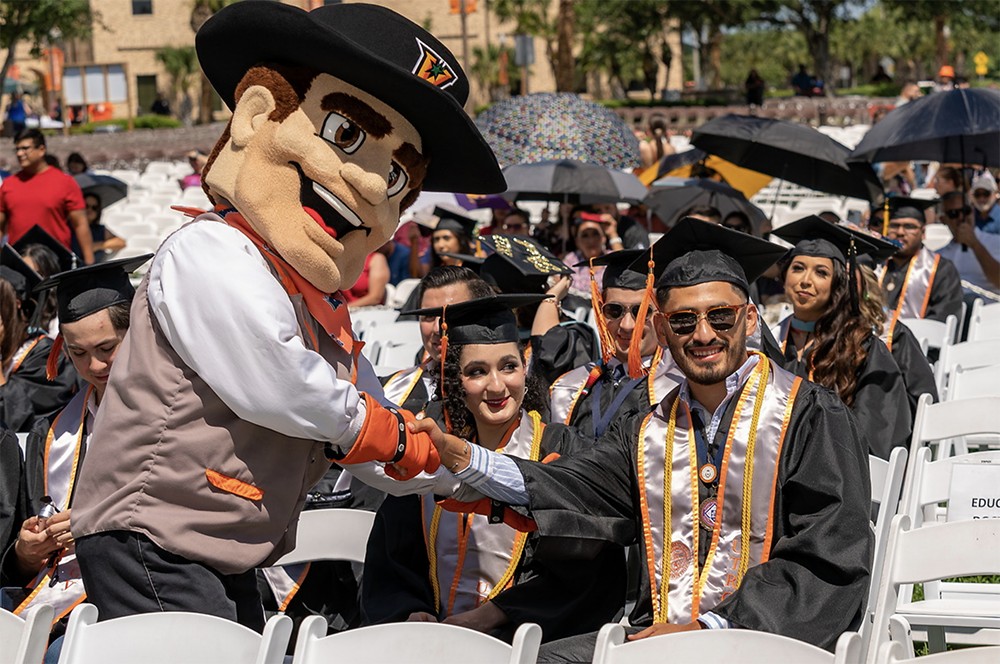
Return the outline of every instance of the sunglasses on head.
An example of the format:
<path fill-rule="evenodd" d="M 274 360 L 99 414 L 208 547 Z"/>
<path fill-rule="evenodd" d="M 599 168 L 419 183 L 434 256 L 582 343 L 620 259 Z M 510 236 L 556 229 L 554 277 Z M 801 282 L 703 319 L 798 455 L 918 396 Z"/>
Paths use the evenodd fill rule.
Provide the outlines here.
<path fill-rule="evenodd" d="M 970 214 L 972 210 L 971 206 L 965 205 L 960 208 L 945 211 L 944 213 L 946 217 L 953 220 L 961 218 Z"/>
<path fill-rule="evenodd" d="M 629 312 L 634 320 L 638 320 L 638 316 L 640 305 L 636 304 L 629 306 L 617 303 L 610 302 L 604 304 L 601 309 L 602 313 L 607 320 L 616 320 L 625 316 Z"/>
<path fill-rule="evenodd" d="M 695 331 L 700 320 L 704 318 L 714 330 L 724 332 L 732 329 L 735 325 L 740 311 L 747 305 L 742 303 L 741 305 L 728 305 L 713 307 L 702 313 L 692 310 L 681 310 L 663 314 L 673 333 L 679 335 L 689 335 Z"/>

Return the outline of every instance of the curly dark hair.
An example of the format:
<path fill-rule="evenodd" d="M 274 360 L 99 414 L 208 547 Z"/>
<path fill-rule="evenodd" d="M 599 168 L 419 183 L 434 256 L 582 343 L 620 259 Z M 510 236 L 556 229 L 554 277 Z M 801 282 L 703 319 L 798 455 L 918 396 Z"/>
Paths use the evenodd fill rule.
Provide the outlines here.
<path fill-rule="evenodd" d="M 437 398 L 441 403 L 451 422 L 451 433 L 473 441 L 478 438 L 473 414 L 469 410 L 466 405 L 466 392 L 462 384 L 461 356 L 464 345 L 449 346 L 444 366 L 444 394 L 442 394 L 441 373 L 440 362 L 435 362 L 432 368 Z M 547 407 L 547 392 L 540 378 L 533 372 L 527 372 L 525 382 L 525 391 L 521 406 L 526 411 L 536 410 L 541 411 Z M 519 345 L 519 354 L 523 364 L 525 359 L 523 346 Z"/>
<path fill-rule="evenodd" d="M 837 392 L 843 402 L 849 406 L 853 406 L 859 371 L 866 360 L 868 353 L 865 342 L 872 333 L 871 323 L 862 315 L 855 313 L 852 305 L 847 272 L 843 264 L 834 259 L 831 293 L 826 312 L 817 320 L 814 332 L 813 349 L 810 361 L 813 381 Z M 782 279 L 784 282 L 791 261 L 787 261 L 782 267 Z M 865 297 L 863 284 L 861 298 Z"/>

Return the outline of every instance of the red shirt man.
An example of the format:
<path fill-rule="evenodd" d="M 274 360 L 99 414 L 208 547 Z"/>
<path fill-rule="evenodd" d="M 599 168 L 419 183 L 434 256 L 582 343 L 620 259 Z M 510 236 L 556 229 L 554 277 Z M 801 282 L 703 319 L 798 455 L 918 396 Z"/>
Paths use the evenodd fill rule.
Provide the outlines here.
<path fill-rule="evenodd" d="M 37 129 L 25 129 L 15 139 L 15 152 L 22 170 L 5 180 L 0 188 L 0 232 L 8 233 L 8 241 L 13 244 L 35 224 L 39 225 L 68 249 L 71 247 L 71 236 L 75 234 L 82 251 L 84 264 L 93 264 L 92 237 L 85 213 L 83 195 L 75 180 L 58 169 L 50 167 L 45 161 L 46 149 L 44 137 Z"/>

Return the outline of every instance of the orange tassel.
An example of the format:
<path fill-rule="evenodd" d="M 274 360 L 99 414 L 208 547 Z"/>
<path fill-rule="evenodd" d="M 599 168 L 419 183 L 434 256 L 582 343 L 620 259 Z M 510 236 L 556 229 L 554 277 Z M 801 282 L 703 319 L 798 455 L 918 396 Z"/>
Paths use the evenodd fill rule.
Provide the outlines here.
<path fill-rule="evenodd" d="M 890 217 L 889 199 L 886 195 L 884 201 L 883 218 L 882 235 L 887 237 L 888 231 Z"/>
<path fill-rule="evenodd" d="M 644 376 L 647 372 L 643 365 L 641 349 L 645 328 L 645 321 L 651 304 L 655 296 L 654 285 L 654 275 L 653 271 L 655 266 L 651 248 L 645 289 L 636 320 L 634 332 L 630 344 L 628 356 L 628 370 L 630 378 L 638 378 Z"/>
<path fill-rule="evenodd" d="M 58 375 L 58 361 L 65 341 L 60 333 L 55 339 L 48 355 L 46 365 L 46 377 L 48 381 L 53 381 Z"/>
<path fill-rule="evenodd" d="M 445 317 L 447 305 L 443 306 L 441 320 L 441 338 L 439 346 L 440 350 L 440 386 L 442 400 L 444 400 L 444 388 L 445 364 L 449 344 L 448 335 L 448 328 Z M 452 433 L 452 426 L 449 413 L 447 406 L 443 407 L 446 430 L 447 433 Z"/>
<path fill-rule="evenodd" d="M 589 267 L 592 304 L 594 308 L 596 325 L 600 342 L 602 349 L 602 356 L 604 364 L 607 364 L 613 352 L 615 342 L 608 328 L 607 323 L 602 310 L 604 301 L 597 284 L 593 262 L 594 258 L 591 258 Z"/>

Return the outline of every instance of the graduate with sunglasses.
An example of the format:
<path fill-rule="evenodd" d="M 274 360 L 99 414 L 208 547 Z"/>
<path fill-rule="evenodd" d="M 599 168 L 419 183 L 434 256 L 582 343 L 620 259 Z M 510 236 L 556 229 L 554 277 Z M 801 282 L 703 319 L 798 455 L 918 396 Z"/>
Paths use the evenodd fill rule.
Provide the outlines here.
<path fill-rule="evenodd" d="M 511 512 L 531 519 L 541 540 L 574 537 L 586 542 L 641 543 L 643 553 L 639 599 L 629 618 L 631 640 L 695 629 L 742 628 L 777 633 L 832 650 L 839 635 L 859 622 L 868 585 L 873 542 L 869 521 L 870 495 L 867 452 L 852 414 L 833 393 L 788 372 L 759 352 L 748 351 L 747 339 L 761 321 L 748 299 L 749 283 L 784 253 L 777 245 L 707 224 L 654 252 L 656 280 L 654 327 L 661 345 L 670 349 L 685 379 L 654 410 L 620 417 L 595 447 L 546 465 L 508 457 L 435 430 L 431 422 L 416 422 L 415 429 L 429 431 L 446 466 L 466 485 L 456 497 L 470 500 L 480 493 L 512 506 Z M 543 645 L 538 662 L 589 662 L 593 654 L 595 633 Z M 670 639 L 662 640 L 664 657 L 670 653 Z"/>
<path fill-rule="evenodd" d="M 379 509 L 367 549 L 361 599 L 365 623 L 440 621 L 510 638 L 521 623 L 539 623 L 547 640 L 594 630 L 614 618 L 624 602 L 624 560 L 621 548 L 608 544 L 592 559 L 565 561 L 536 556 L 539 538 L 522 533 L 503 523 L 491 506 L 437 503 L 432 496 L 387 497 Z M 545 425 L 539 411 L 544 410 L 545 394 L 538 378 L 529 374 L 513 308 L 538 303 L 543 295 L 512 294 L 486 297 L 417 311 L 419 315 L 441 317 L 440 364 L 435 374 L 437 396 L 426 412 L 444 429 L 506 457 L 539 461 L 589 448 L 593 443 L 560 424 Z"/>
<path fill-rule="evenodd" d="M 834 391 L 853 412 L 871 454 L 887 460 L 894 447 L 908 445 L 911 432 L 911 419 L 905 381 L 886 344 L 880 341 L 869 320 L 861 314 L 860 301 L 866 294 L 863 283 L 858 281 L 856 254 L 878 254 L 878 248 L 872 243 L 846 229 L 813 215 L 793 222 L 773 231 L 774 235 L 795 245 L 783 260 L 782 273 L 787 298 L 794 312 L 779 324 L 775 336 L 782 347 L 788 370 Z"/>

